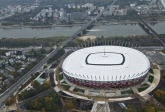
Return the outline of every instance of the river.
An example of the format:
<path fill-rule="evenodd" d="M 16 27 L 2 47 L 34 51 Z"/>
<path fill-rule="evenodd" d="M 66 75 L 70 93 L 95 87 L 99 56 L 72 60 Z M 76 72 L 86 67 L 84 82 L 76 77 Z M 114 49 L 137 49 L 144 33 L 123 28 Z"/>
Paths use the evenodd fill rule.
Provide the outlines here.
<path fill-rule="evenodd" d="M 83 26 L 70 26 L 72 27 L 64 26 L 55 26 L 57 27 L 33 28 L 0 28 L 0 38 L 6 37 L 11 38 L 27 38 L 36 37 L 40 38 L 56 36 L 70 36 L 75 32 Z M 137 35 L 146 35 L 146 32 L 141 29 L 141 27 L 137 24 L 128 24 L 126 25 L 121 24 L 117 25 L 98 25 L 92 28 L 86 35 L 103 36 L 120 36 Z M 160 23 L 149 24 L 158 34 L 162 34 L 165 33 L 165 22 L 158 22 Z"/>

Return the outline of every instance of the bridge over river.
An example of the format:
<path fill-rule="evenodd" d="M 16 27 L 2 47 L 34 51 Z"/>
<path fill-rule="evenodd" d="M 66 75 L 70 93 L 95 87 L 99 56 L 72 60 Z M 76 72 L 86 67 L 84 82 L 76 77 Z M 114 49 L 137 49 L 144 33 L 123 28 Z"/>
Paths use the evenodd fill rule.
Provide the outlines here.
<path fill-rule="evenodd" d="M 163 39 L 161 39 L 157 33 L 145 22 L 140 18 L 138 16 L 138 19 L 137 19 L 141 25 L 143 27 L 149 31 L 149 33 L 150 33 L 156 37 L 163 45 L 164 47 L 165 45 L 165 43 Z"/>

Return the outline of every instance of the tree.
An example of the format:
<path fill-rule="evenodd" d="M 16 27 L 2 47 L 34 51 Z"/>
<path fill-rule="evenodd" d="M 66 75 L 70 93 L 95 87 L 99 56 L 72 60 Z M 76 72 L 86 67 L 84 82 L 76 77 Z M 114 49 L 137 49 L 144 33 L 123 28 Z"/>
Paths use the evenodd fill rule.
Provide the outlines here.
<path fill-rule="evenodd" d="M 46 97 L 44 98 L 45 100 L 45 109 L 48 110 L 53 110 L 53 98 L 51 97 Z"/>
<path fill-rule="evenodd" d="M 41 54 L 45 54 L 46 52 L 47 51 L 43 48 L 39 49 L 39 51 Z"/>
<path fill-rule="evenodd" d="M 127 109 L 126 108 L 126 112 L 136 112 L 136 111 L 133 107 L 129 105 Z"/>
<path fill-rule="evenodd" d="M 150 102 L 146 102 L 145 105 L 144 104 L 142 108 L 143 112 L 156 112 L 156 109 L 154 105 Z"/>
<path fill-rule="evenodd" d="M 156 112 L 155 109 L 155 107 L 148 107 L 146 110 L 146 112 Z"/>
<path fill-rule="evenodd" d="M 66 107 L 69 109 L 74 109 L 75 108 L 73 103 L 72 100 L 73 99 L 66 99 L 65 102 Z"/>
<path fill-rule="evenodd" d="M 14 95 L 13 97 L 12 95 L 9 99 L 9 100 L 6 101 L 6 105 L 12 105 L 15 101 Z"/>
<path fill-rule="evenodd" d="M 26 103 L 25 103 L 24 107 L 25 105 L 26 109 L 33 110 L 38 110 L 43 112 L 46 111 L 46 112 L 49 111 L 53 111 L 53 112 L 59 109 L 60 105 L 61 105 L 61 101 L 59 96 L 57 95 L 59 94 L 52 92 L 54 93 L 51 93 L 44 97 L 41 97 L 41 96 L 37 98 Z"/>
<path fill-rule="evenodd" d="M 157 110 L 157 112 L 165 112 L 165 110 Z"/>
<path fill-rule="evenodd" d="M 42 86 L 42 89 L 43 91 L 49 89 L 51 87 L 51 83 L 49 81 L 45 81 Z"/>
<path fill-rule="evenodd" d="M 154 94 L 155 98 L 157 99 L 164 104 L 165 104 L 165 91 L 159 89 L 155 91 Z"/>
<path fill-rule="evenodd" d="M 42 107 L 41 112 L 45 112 L 45 108 L 43 108 Z"/>
<path fill-rule="evenodd" d="M 35 88 L 33 89 L 37 89 L 38 90 L 40 86 L 41 86 L 39 82 L 35 80 L 31 85 Z"/>

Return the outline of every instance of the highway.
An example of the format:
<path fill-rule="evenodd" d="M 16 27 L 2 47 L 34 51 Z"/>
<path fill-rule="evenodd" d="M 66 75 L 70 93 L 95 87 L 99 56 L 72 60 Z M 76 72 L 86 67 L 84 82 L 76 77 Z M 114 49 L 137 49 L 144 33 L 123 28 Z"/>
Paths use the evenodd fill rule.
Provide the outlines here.
<path fill-rule="evenodd" d="M 114 0 L 112 4 L 107 6 L 107 8 L 103 11 L 99 13 L 96 17 L 92 19 L 84 26 L 76 32 L 69 38 L 60 45 L 60 47 L 58 47 L 55 49 L 48 55 L 35 66 L 22 77 L 15 83 L 13 85 L 0 95 L 0 110 L 2 109 L 5 104 L 7 99 L 16 92 L 18 91 L 19 87 L 21 87 L 22 84 L 28 80 L 31 76 L 33 74 L 43 66 L 43 65 L 47 63 L 47 62 L 51 57 L 57 53 L 60 48 L 64 48 L 67 44 L 69 42 L 73 39 L 77 37 L 77 35 L 78 35 L 83 32 L 83 31 L 87 29 L 87 27 L 94 23 L 96 20 L 97 19 L 108 9 L 109 9 L 110 6 L 114 4 L 117 0 Z"/>

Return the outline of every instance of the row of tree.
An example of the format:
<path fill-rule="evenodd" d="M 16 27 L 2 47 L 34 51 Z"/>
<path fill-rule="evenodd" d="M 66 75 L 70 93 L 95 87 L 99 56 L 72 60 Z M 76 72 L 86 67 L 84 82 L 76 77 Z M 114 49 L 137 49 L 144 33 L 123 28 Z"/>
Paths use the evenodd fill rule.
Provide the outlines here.
<path fill-rule="evenodd" d="M 31 110 L 40 110 L 44 112 L 45 111 L 54 111 L 58 112 L 61 106 L 60 96 L 59 98 L 58 94 L 54 93 L 52 93 L 44 97 L 39 97 L 26 103 L 25 105 L 26 109 Z"/>
<path fill-rule="evenodd" d="M 155 107 L 153 103 L 152 105 L 152 102 L 146 102 L 145 105 L 142 106 L 142 112 L 165 112 L 165 110 L 162 110 Z"/>
<path fill-rule="evenodd" d="M 44 112 L 46 111 L 47 112 L 47 111 L 60 112 L 64 111 L 65 112 L 68 110 L 71 110 L 76 108 L 77 104 L 76 100 L 74 99 L 70 99 L 66 98 L 62 99 L 59 94 L 55 93 L 50 93 L 50 94 L 44 97 L 39 97 L 33 100 L 29 101 L 24 105 L 26 109 L 31 110 L 40 110 Z"/>
<path fill-rule="evenodd" d="M 125 112 L 165 112 L 165 110 L 162 110 L 158 108 L 156 108 L 152 102 L 147 102 L 143 105 L 142 106 L 139 110 L 136 110 L 133 106 L 129 105 Z"/>
<path fill-rule="evenodd" d="M 67 39 L 67 37 L 59 36 L 60 37 L 55 37 L 39 38 L 17 38 L 19 39 L 6 38 L 0 39 L 0 47 L 25 47 L 34 46 L 38 46 L 42 45 L 44 47 L 48 47 L 61 44 L 63 41 Z"/>
<path fill-rule="evenodd" d="M 20 92 L 22 93 L 18 95 L 19 100 L 24 100 L 31 97 L 36 95 L 51 88 L 51 83 L 49 81 L 45 81 L 42 85 L 37 81 L 36 80 L 30 85 L 34 88 L 28 89 L 30 90 L 26 90 L 22 92 Z"/>
<path fill-rule="evenodd" d="M 8 106 L 13 104 L 14 102 L 15 104 L 15 97 L 14 96 L 10 96 L 10 97 L 6 102 L 7 107 Z"/>
<path fill-rule="evenodd" d="M 35 57 L 40 57 L 41 55 L 49 53 L 43 48 L 42 48 L 38 50 L 35 50 L 33 49 L 25 54 L 28 56 L 29 55 L 34 57 L 37 58 Z"/>
<path fill-rule="evenodd" d="M 165 91 L 163 90 L 158 89 L 154 92 L 154 96 L 156 99 L 164 104 L 165 104 Z"/>
<path fill-rule="evenodd" d="M 73 40 L 67 44 L 67 47 L 74 47 L 81 46 L 79 47 L 85 46 L 83 47 L 88 46 L 103 45 L 115 45 L 126 46 L 130 47 L 134 46 L 134 48 L 137 44 L 137 48 L 139 46 L 160 46 L 162 45 L 154 36 L 150 35 L 143 35 L 139 36 L 135 35 L 137 36 L 133 36 L 121 37 L 123 36 L 115 37 L 102 37 L 104 36 L 98 37 L 94 40 L 88 39 L 84 41 L 80 39 L 77 39 Z"/>

